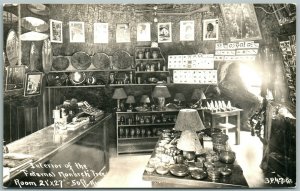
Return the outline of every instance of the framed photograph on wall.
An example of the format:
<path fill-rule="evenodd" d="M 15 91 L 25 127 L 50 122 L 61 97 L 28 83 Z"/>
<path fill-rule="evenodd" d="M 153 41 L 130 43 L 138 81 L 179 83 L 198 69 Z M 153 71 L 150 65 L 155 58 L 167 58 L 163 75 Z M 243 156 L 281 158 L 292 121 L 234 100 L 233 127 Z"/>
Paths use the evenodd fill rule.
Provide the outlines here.
<path fill-rule="evenodd" d="M 127 23 L 123 23 L 121 24 L 117 24 L 116 27 L 116 41 L 117 43 L 121 43 L 130 42 L 130 31 L 129 24 Z"/>
<path fill-rule="evenodd" d="M 180 21 L 180 41 L 194 41 L 194 21 Z"/>
<path fill-rule="evenodd" d="M 203 20 L 203 40 L 218 40 L 219 26 L 219 20 L 217 19 L 205 19 L 207 20 Z"/>
<path fill-rule="evenodd" d="M 227 34 L 229 37 L 231 42 L 232 41 L 241 41 L 254 40 L 258 40 L 262 39 L 260 30 L 256 15 L 253 4 L 249 4 L 244 3 L 246 4 L 220 4 L 220 6 L 226 27 Z"/>
<path fill-rule="evenodd" d="M 138 23 L 137 26 L 137 41 L 151 41 L 151 32 L 150 23 Z"/>
<path fill-rule="evenodd" d="M 33 72 L 31 73 L 27 73 L 26 76 L 25 81 L 24 96 L 34 96 L 39 95 L 41 94 L 41 90 L 43 74 L 42 72 Z"/>
<path fill-rule="evenodd" d="M 50 41 L 53 42 L 57 43 L 61 43 L 63 42 L 62 25 L 62 21 L 58 21 L 56 20 L 50 19 Z"/>
<path fill-rule="evenodd" d="M 18 66 L 10 66 L 6 67 L 6 76 L 5 91 L 8 91 L 22 89 L 24 88 L 25 68 L 25 66 L 24 65 Z"/>
<path fill-rule="evenodd" d="M 158 43 L 168 42 L 172 42 L 172 31 L 171 22 L 167 23 L 158 23 Z"/>
<path fill-rule="evenodd" d="M 71 42 L 85 42 L 85 35 L 84 26 L 84 22 L 69 22 L 70 41 Z"/>
<path fill-rule="evenodd" d="M 108 23 L 94 23 L 94 43 L 108 43 Z"/>

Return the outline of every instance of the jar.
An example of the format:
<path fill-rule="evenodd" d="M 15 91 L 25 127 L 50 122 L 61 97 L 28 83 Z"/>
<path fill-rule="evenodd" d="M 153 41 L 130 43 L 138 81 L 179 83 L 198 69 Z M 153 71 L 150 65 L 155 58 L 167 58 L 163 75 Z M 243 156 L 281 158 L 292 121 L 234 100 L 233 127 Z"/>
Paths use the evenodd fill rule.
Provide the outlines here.
<path fill-rule="evenodd" d="M 153 50 L 152 55 L 153 59 L 157 59 L 158 57 L 158 51 L 157 50 Z"/>
<path fill-rule="evenodd" d="M 138 57 L 139 59 L 143 59 L 144 57 L 144 52 L 143 51 L 139 51 L 138 53 Z"/>
<path fill-rule="evenodd" d="M 146 49 L 145 52 L 145 57 L 146 59 L 150 59 L 151 55 L 151 53 L 149 49 Z"/>

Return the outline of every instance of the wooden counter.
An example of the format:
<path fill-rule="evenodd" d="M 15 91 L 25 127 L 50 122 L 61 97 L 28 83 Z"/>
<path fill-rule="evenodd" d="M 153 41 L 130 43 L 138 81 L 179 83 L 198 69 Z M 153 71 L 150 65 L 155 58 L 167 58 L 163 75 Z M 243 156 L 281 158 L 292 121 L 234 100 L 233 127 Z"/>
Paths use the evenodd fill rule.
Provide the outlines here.
<path fill-rule="evenodd" d="M 161 175 L 157 173 L 154 170 L 154 172 L 150 174 L 145 171 L 144 170 L 143 176 L 143 180 L 152 182 L 152 187 L 157 188 L 248 188 L 248 184 L 243 174 L 243 171 L 241 167 L 236 162 L 232 164 L 227 165 L 232 169 L 232 173 L 233 174 L 228 177 L 222 177 L 218 180 L 217 181 L 213 181 L 208 177 L 202 180 L 197 180 L 192 178 L 190 174 L 184 177 L 177 177 L 173 175 L 169 172 L 165 175 Z M 155 152 L 153 152 L 151 156 L 151 157 L 155 157 Z"/>
<path fill-rule="evenodd" d="M 15 180 L 34 181 L 41 181 L 41 176 L 37 179 L 33 177 L 25 176 L 24 170 L 31 172 L 32 170 L 35 172 L 57 173 L 57 171 L 67 172 L 70 169 L 64 168 L 64 166 L 69 163 L 73 166 L 73 172 L 79 173 L 87 169 L 90 176 L 86 177 L 85 182 L 78 183 L 79 185 L 74 186 L 71 182 L 64 178 L 60 187 L 66 188 L 71 187 L 76 188 L 87 187 L 88 183 L 95 178 L 99 178 L 99 176 L 93 176 L 92 171 L 97 173 L 101 172 L 102 175 L 108 171 L 109 167 L 108 142 L 107 133 L 107 128 L 113 124 L 111 114 L 102 114 L 104 115 L 93 123 L 89 123 L 86 127 L 82 127 L 75 131 L 68 131 L 64 136 L 61 142 L 54 142 L 53 136 L 54 132 L 53 126 L 49 126 L 42 129 L 19 140 L 13 142 L 7 145 L 10 153 L 23 153 L 33 156 L 33 161 L 23 166 L 16 171 L 12 171 L 8 180 L 4 180 L 4 187 L 18 187 L 20 186 L 15 184 Z M 45 165 L 43 164 L 56 165 L 63 167 L 58 169 L 52 168 L 32 168 L 36 165 Z M 84 168 L 80 169 L 75 168 L 74 163 L 84 165 Z M 56 176 L 51 178 L 51 180 L 55 180 L 60 177 L 56 174 Z M 38 187 L 41 185 L 37 182 Z"/>

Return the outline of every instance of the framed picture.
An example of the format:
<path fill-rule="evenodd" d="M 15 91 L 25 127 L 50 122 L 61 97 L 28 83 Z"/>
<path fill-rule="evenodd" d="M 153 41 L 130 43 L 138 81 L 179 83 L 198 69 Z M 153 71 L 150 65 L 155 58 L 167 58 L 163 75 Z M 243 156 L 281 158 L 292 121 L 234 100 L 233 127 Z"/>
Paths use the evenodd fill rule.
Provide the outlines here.
<path fill-rule="evenodd" d="M 172 42 L 172 31 L 171 24 L 170 22 L 168 23 L 158 23 L 158 43 L 167 42 Z"/>
<path fill-rule="evenodd" d="M 128 23 L 125 23 L 121 24 L 117 24 L 116 27 L 116 41 L 117 43 L 121 43 L 130 42 L 130 30 L 129 25 Z"/>
<path fill-rule="evenodd" d="M 253 4 L 220 4 L 221 9 L 224 20 L 226 26 L 226 30 L 230 39 L 230 41 L 238 41 L 255 40 L 259 40 L 262 38 L 256 15 Z"/>
<path fill-rule="evenodd" d="M 85 42 L 85 35 L 84 26 L 84 22 L 69 22 L 70 41 L 71 42 Z"/>
<path fill-rule="evenodd" d="M 137 41 L 151 41 L 151 32 L 150 23 L 138 23 L 137 26 Z"/>
<path fill-rule="evenodd" d="M 94 43 L 108 43 L 108 23 L 94 23 Z"/>
<path fill-rule="evenodd" d="M 180 41 L 194 41 L 194 21 L 180 21 Z"/>
<path fill-rule="evenodd" d="M 207 20 L 203 20 L 203 40 L 218 40 L 219 24 L 219 20 L 217 19 L 205 19 Z"/>
<path fill-rule="evenodd" d="M 24 82 L 25 70 L 25 66 L 23 65 L 21 66 L 10 66 L 6 67 L 7 73 L 6 71 L 6 76 L 5 91 L 9 91 L 13 90 L 22 89 L 24 88 Z"/>
<path fill-rule="evenodd" d="M 31 96 L 40 95 L 41 93 L 42 80 L 43 74 L 42 72 L 31 72 L 33 73 L 28 73 L 26 74 L 25 85 L 24 92 L 24 96 Z"/>
<path fill-rule="evenodd" d="M 61 43 L 63 42 L 62 25 L 62 21 L 59 21 L 50 19 L 50 41 L 53 42 L 57 43 Z"/>

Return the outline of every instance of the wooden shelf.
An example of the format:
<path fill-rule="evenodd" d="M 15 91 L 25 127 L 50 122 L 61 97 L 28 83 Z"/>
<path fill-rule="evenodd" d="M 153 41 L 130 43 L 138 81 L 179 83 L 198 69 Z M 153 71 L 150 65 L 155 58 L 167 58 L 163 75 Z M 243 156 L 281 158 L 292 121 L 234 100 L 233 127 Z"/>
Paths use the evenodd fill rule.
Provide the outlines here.
<path fill-rule="evenodd" d="M 159 137 L 158 136 L 150 137 L 145 136 L 143 137 L 135 137 L 123 138 L 125 137 L 118 138 L 118 141 L 124 141 L 133 140 L 148 139 L 153 139 L 157 140 Z"/>
<path fill-rule="evenodd" d="M 76 85 L 72 86 L 47 86 L 45 87 L 50 89 L 53 88 L 84 88 L 99 87 L 104 87 L 107 85 L 81 85 L 75 86 Z"/>
<path fill-rule="evenodd" d="M 147 123 L 142 124 L 138 123 L 140 124 L 125 125 L 117 125 L 120 127 L 131 127 L 146 126 L 164 126 L 171 125 L 175 125 L 175 121 L 174 123 L 149 123 L 145 124 Z"/>
<path fill-rule="evenodd" d="M 133 71 L 136 69 L 118 69 L 102 70 L 95 69 L 93 70 L 71 70 L 55 71 L 51 71 L 48 73 L 66 73 L 81 72 L 124 72 L 129 71 Z"/>
<path fill-rule="evenodd" d="M 130 114 L 145 114 L 160 113 L 170 113 L 179 112 L 179 108 L 178 110 L 171 110 L 157 111 L 143 111 L 129 112 L 115 112 L 118 114 L 127 114 L 125 115 Z M 163 124 L 165 123 L 160 123 Z"/>
<path fill-rule="evenodd" d="M 146 59 L 147 58 L 143 59 L 136 58 L 136 61 L 153 61 L 164 60 L 164 58 L 160 58 L 152 59 L 154 58 Z"/>
<path fill-rule="evenodd" d="M 135 71 L 136 74 L 141 74 L 154 73 L 171 73 L 168 71 Z"/>

